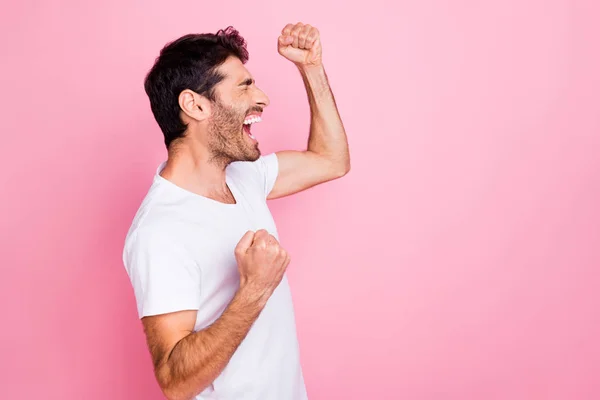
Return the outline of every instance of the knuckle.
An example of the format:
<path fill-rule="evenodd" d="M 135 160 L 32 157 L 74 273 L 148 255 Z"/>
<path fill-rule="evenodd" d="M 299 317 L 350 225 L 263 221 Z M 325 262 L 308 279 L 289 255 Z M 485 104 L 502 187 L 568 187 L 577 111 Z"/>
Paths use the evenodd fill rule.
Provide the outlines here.
<path fill-rule="evenodd" d="M 264 238 L 264 237 L 268 236 L 268 232 L 266 230 L 262 229 L 258 231 L 257 230 L 256 237 L 260 238 Z"/>

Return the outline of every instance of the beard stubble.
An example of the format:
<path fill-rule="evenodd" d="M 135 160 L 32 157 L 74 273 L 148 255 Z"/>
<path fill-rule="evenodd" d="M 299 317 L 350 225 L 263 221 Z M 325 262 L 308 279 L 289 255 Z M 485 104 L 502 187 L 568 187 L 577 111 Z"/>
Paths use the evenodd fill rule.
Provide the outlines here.
<path fill-rule="evenodd" d="M 236 161 L 255 161 L 259 158 L 261 154 L 260 150 L 256 144 L 252 144 L 244 137 L 246 134 L 243 130 L 243 122 L 247 112 L 238 111 L 230 107 L 225 106 L 217 102 L 208 128 L 209 142 L 209 148 L 212 154 L 211 160 L 225 166 Z"/>

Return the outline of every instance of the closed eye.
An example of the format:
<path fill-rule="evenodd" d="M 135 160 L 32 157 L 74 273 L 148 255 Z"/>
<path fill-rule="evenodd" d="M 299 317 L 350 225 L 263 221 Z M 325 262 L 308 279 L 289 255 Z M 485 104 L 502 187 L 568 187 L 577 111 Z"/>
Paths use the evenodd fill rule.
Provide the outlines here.
<path fill-rule="evenodd" d="M 252 86 L 250 85 L 254 84 L 254 79 L 250 78 L 249 78 L 245 80 L 238 86 Z"/>

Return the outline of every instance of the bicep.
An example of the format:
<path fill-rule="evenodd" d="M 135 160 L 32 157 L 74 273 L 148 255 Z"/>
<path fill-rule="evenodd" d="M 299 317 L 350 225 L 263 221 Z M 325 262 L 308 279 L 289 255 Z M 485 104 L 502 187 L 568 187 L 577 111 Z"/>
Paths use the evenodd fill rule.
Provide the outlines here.
<path fill-rule="evenodd" d="M 331 180 L 341 177 L 343 174 L 338 166 L 329 159 L 311 151 L 296 151 L 289 150 L 276 152 L 279 166 L 278 174 L 274 185 L 266 199 L 273 199 L 278 198 L 293 194 Z"/>
<path fill-rule="evenodd" d="M 154 367 L 157 368 L 166 362 L 170 354 L 179 341 L 180 341 L 192 333 L 196 322 L 197 310 L 186 310 L 144 317 L 141 319 L 146 337 L 147 344 L 153 360 Z"/>

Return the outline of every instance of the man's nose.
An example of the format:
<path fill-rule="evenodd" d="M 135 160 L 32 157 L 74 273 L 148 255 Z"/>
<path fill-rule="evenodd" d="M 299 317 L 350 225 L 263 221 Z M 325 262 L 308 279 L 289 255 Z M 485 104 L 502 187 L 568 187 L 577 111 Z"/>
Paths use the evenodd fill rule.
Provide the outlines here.
<path fill-rule="evenodd" d="M 257 105 L 261 106 L 262 107 L 267 107 L 270 103 L 270 101 L 267 95 L 261 90 L 257 88 L 256 97 L 255 102 L 256 100 Z"/>

